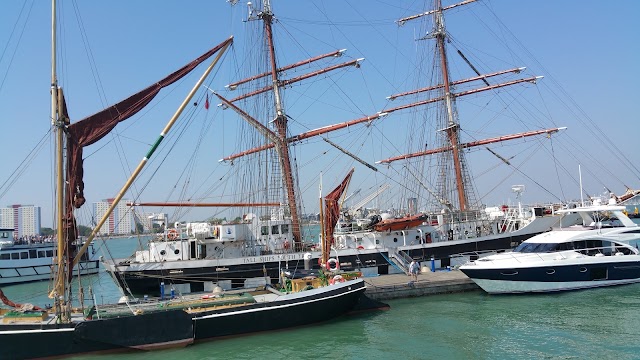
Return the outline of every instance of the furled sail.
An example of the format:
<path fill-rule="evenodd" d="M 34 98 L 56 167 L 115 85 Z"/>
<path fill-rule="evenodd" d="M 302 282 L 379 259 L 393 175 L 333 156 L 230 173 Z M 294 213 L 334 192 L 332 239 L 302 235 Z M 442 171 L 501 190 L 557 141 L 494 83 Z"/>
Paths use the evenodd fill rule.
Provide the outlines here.
<path fill-rule="evenodd" d="M 323 199 L 325 199 L 324 228 L 324 243 L 326 254 L 329 254 L 330 248 L 333 241 L 333 232 L 340 216 L 340 205 L 338 201 L 348 186 L 349 183 L 354 171 L 353 167 L 343 181 Z"/>

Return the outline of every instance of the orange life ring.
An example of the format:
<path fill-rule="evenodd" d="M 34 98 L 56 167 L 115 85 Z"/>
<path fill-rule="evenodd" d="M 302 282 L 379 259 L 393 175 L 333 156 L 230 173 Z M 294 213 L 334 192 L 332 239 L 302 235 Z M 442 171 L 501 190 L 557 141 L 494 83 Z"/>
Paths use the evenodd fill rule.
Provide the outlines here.
<path fill-rule="evenodd" d="M 345 282 L 345 279 L 340 275 L 336 275 L 329 280 L 330 285 L 335 285 L 333 284 L 337 283 Z"/>
<path fill-rule="evenodd" d="M 358 248 L 356 249 L 360 250 L 364 250 L 364 246 L 360 245 L 356 247 Z"/>
<path fill-rule="evenodd" d="M 340 269 L 340 265 L 338 261 L 334 258 L 330 258 L 329 260 L 328 258 L 326 265 L 326 269 L 330 271 L 334 271 L 334 272 Z M 335 266 L 333 267 L 332 268 L 332 263 Z"/>
<path fill-rule="evenodd" d="M 285 240 L 283 244 L 284 249 L 289 249 L 289 245 L 290 245 L 288 240 Z"/>
<path fill-rule="evenodd" d="M 170 240 L 174 240 L 178 238 L 178 234 L 177 230 L 172 228 L 172 229 L 169 230 L 167 234 L 167 238 Z"/>

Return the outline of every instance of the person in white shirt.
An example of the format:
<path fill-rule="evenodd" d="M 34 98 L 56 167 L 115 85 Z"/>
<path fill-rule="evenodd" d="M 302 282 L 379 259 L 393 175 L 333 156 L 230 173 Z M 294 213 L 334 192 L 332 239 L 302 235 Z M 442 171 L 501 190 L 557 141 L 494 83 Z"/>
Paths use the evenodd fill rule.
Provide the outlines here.
<path fill-rule="evenodd" d="M 418 280 L 418 276 L 420 269 L 420 267 L 418 263 L 414 260 L 413 259 L 409 267 L 409 272 L 412 277 L 413 280 L 416 281 Z"/>

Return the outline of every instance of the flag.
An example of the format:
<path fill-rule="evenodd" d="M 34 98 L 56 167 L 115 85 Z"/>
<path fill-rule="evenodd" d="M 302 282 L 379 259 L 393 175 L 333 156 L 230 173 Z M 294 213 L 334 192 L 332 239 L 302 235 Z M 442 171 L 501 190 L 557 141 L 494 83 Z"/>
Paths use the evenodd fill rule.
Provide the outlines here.
<path fill-rule="evenodd" d="M 207 109 L 208 111 L 209 107 L 209 101 L 208 94 L 206 95 L 205 106 L 204 104 L 205 109 Z"/>

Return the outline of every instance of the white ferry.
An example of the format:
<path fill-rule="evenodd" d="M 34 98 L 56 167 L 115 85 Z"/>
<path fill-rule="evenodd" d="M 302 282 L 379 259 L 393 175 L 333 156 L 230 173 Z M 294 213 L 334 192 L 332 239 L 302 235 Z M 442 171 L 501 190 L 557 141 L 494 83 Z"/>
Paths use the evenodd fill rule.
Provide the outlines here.
<path fill-rule="evenodd" d="M 52 275 L 52 270 L 56 253 L 56 244 L 53 242 L 23 242 L 14 238 L 14 229 L 8 228 L 0 228 L 0 285 L 15 284 L 50 279 Z M 77 265 L 81 275 L 97 274 L 99 270 L 99 262 L 98 257 L 94 255 L 93 246 L 83 257 L 82 261 Z"/>

